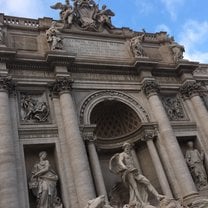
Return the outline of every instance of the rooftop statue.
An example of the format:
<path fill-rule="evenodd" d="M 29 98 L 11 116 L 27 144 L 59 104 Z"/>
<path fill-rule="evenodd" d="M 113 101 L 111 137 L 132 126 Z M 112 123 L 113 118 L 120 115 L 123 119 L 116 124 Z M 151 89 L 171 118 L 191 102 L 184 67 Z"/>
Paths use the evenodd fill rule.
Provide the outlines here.
<path fill-rule="evenodd" d="M 142 57 L 146 56 L 145 52 L 143 48 L 142 43 L 144 40 L 145 36 L 145 32 L 143 29 L 143 33 L 134 37 L 130 39 L 130 43 L 131 49 L 135 57 Z"/>
<path fill-rule="evenodd" d="M 115 27 L 111 24 L 111 17 L 115 15 L 109 8 L 108 10 L 106 5 L 103 5 L 101 9 L 99 9 L 99 5 L 97 4 L 92 0 L 73 0 L 73 6 L 71 5 L 69 0 L 66 0 L 65 5 L 60 2 L 56 3 L 56 4 L 51 6 L 52 9 L 57 9 L 61 10 L 60 13 L 60 18 L 63 23 L 65 28 L 71 28 L 72 25 L 74 25 L 80 29 L 82 30 L 91 31 L 95 31 L 100 32 L 104 30 L 104 29 L 111 30 Z"/>
<path fill-rule="evenodd" d="M 185 50 L 184 46 L 179 44 L 172 39 L 169 46 L 173 54 L 173 59 L 175 63 L 176 63 L 182 59 L 183 59 L 183 52 L 185 52 Z"/>
<path fill-rule="evenodd" d="M 60 33 L 57 27 L 56 28 L 56 23 L 57 22 L 53 21 L 50 28 L 46 31 L 46 36 L 48 44 L 49 43 L 51 51 L 52 50 L 62 50 L 63 48 L 63 43 L 61 37 L 59 37 L 59 33 Z"/>

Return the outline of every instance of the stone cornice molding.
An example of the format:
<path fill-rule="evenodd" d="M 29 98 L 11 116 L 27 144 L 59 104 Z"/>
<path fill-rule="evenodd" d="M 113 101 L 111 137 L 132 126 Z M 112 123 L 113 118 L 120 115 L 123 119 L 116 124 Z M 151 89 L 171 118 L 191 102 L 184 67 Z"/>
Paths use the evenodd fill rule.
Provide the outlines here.
<path fill-rule="evenodd" d="M 190 98 L 197 95 L 201 95 L 199 94 L 202 93 L 204 90 L 203 85 L 202 87 L 201 83 L 198 83 L 194 81 L 187 81 L 189 82 L 185 82 L 179 89 L 180 94 L 181 94 L 184 99 Z"/>
<path fill-rule="evenodd" d="M 12 49 L 5 47 L 0 47 L 0 62 L 6 62 L 14 58 L 16 54 L 16 51 Z"/>
<path fill-rule="evenodd" d="M 72 90 L 72 85 L 73 81 L 71 77 L 58 77 L 54 83 L 49 86 L 49 88 L 52 94 L 56 94 L 55 95 L 60 93 L 69 92 Z"/>
<path fill-rule="evenodd" d="M 12 81 L 11 77 L 2 77 L 1 75 L 0 80 L 0 91 L 6 91 L 10 93 L 11 93 L 15 90 L 15 86 L 13 82 Z"/>
<path fill-rule="evenodd" d="M 147 97 L 149 97 L 153 95 L 158 93 L 160 91 L 159 84 L 154 80 L 145 80 L 143 83 L 142 89 L 144 93 Z"/>
<path fill-rule="evenodd" d="M 67 66 L 74 62 L 76 54 L 70 54 L 64 51 L 51 51 L 46 54 L 46 61 L 52 65 L 53 66 Z"/>

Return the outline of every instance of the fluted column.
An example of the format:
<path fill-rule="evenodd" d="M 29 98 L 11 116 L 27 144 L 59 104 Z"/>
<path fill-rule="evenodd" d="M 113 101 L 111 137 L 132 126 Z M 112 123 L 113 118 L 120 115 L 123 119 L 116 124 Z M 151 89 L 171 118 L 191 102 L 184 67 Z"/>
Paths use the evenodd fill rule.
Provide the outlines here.
<path fill-rule="evenodd" d="M 179 145 L 175 136 L 169 120 L 166 114 L 165 110 L 159 97 L 157 93 L 159 92 L 159 87 L 157 83 L 153 80 L 146 80 L 143 84 L 143 90 L 147 97 L 148 97 L 151 108 L 154 115 L 159 125 L 159 130 L 166 148 L 170 160 L 177 179 L 180 185 L 180 186 L 184 199 L 190 197 L 190 199 L 193 195 L 197 195 L 197 191 L 185 161 Z"/>
<path fill-rule="evenodd" d="M 146 131 L 144 137 L 144 141 L 146 141 L 147 146 L 155 168 L 157 176 L 159 180 L 160 185 L 164 195 L 165 195 L 171 198 L 173 197 L 168 181 L 166 176 L 161 162 L 158 154 L 154 143 L 153 140 L 155 136 L 155 132 L 153 131 Z"/>
<path fill-rule="evenodd" d="M 208 138 L 208 130 L 207 126 L 208 122 L 208 113 L 203 101 L 202 100 L 199 94 L 203 92 L 205 89 L 199 84 L 194 81 L 188 81 L 183 84 L 179 90 L 182 95 L 184 99 L 190 99 L 191 102 L 193 106 L 195 113 L 195 114 L 197 117 L 198 124 L 203 130 L 203 131 L 207 138 Z"/>
<path fill-rule="evenodd" d="M 83 133 L 83 137 L 87 144 L 88 151 L 90 163 L 96 189 L 97 193 L 98 196 L 103 195 L 105 196 L 106 203 L 108 203 L 108 198 L 106 189 L 102 172 L 99 159 L 98 156 L 95 145 L 96 137 L 93 133 L 94 128 L 93 128 L 90 126 L 86 127 L 84 127 Z"/>
<path fill-rule="evenodd" d="M 14 142 L 12 136 L 11 118 L 10 117 L 9 102 L 8 91 L 11 90 L 12 85 L 11 84 L 11 80 L 7 78 L 1 77 L 0 78 L 0 207 L 14 208 L 18 208 L 19 207 L 18 186 L 16 168 L 15 161 L 16 161 L 15 157 L 15 153 Z"/>
<path fill-rule="evenodd" d="M 78 122 L 77 115 L 72 96 L 71 97 L 71 92 L 72 80 L 69 78 L 64 77 L 62 78 L 58 78 L 52 87 L 51 90 L 60 94 L 60 104 L 64 127 L 66 139 L 66 143 L 68 150 L 73 174 L 73 178 L 75 185 L 77 195 L 80 208 L 82 208 L 86 206 L 88 200 L 95 197 L 95 193 L 92 178 L 85 148 L 80 132 Z"/>

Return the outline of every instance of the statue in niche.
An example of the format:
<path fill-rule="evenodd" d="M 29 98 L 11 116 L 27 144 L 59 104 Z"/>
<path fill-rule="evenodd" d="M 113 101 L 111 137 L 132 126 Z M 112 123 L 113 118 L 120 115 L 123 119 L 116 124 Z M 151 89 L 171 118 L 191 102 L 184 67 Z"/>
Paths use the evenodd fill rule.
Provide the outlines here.
<path fill-rule="evenodd" d="M 133 160 L 131 153 L 131 144 L 127 143 L 124 143 L 123 146 L 124 151 L 122 153 L 118 153 L 116 154 L 110 159 L 109 168 L 112 172 L 116 174 L 121 176 L 122 180 L 127 187 L 128 187 L 129 193 L 129 201 L 127 205 L 125 206 L 128 206 L 138 208 L 155 208 L 154 206 L 150 205 L 148 199 L 149 193 L 151 193 L 155 196 L 157 200 L 160 200 L 164 198 L 164 196 L 159 194 L 150 182 L 146 177 L 139 173 L 138 169 L 136 169 L 134 165 Z"/>
<path fill-rule="evenodd" d="M 173 54 L 173 59 L 175 63 L 176 63 L 182 59 L 183 59 L 183 52 L 185 52 L 185 50 L 184 46 L 177 43 L 173 40 L 171 41 L 169 46 Z"/>
<path fill-rule="evenodd" d="M 40 161 L 35 164 L 32 170 L 31 176 L 29 182 L 29 189 L 31 189 L 33 193 L 37 200 L 37 208 L 63 208 L 63 206 L 60 199 L 57 195 L 57 191 L 56 186 L 57 186 L 58 176 L 55 172 L 55 171 L 51 169 L 49 161 L 46 159 L 47 155 L 47 151 L 43 151 L 39 153 L 39 155 Z"/>
<path fill-rule="evenodd" d="M 180 102 L 180 100 L 175 97 L 164 97 L 162 98 L 163 104 L 164 106 L 167 114 L 170 120 L 177 120 L 184 119 L 185 117 L 182 106 Z"/>
<path fill-rule="evenodd" d="M 57 28 L 56 26 L 56 22 L 54 21 L 53 21 L 50 28 L 46 31 L 46 38 L 48 43 L 49 43 L 51 51 L 52 50 L 62 50 L 63 48 L 63 43 L 61 37 L 59 37 L 59 33 L 60 33 Z"/>
<path fill-rule="evenodd" d="M 30 95 L 22 95 L 21 100 L 21 106 L 25 114 L 23 120 L 27 120 L 25 121 L 31 120 L 35 120 L 40 122 L 44 122 L 48 120 L 49 112 L 49 108 L 46 102 L 41 102 L 32 98 Z"/>
<path fill-rule="evenodd" d="M 207 176 L 206 171 L 204 165 L 204 155 L 203 151 L 201 154 L 197 149 L 194 149 L 194 145 L 193 141 L 189 141 L 187 144 L 188 148 L 186 152 L 185 157 L 187 164 L 189 168 L 194 181 L 198 189 L 199 190 L 203 189 L 203 188 L 208 186 Z"/>
<path fill-rule="evenodd" d="M 138 35 L 132 38 L 131 37 L 130 43 L 131 49 L 135 57 L 142 57 L 146 56 L 145 52 L 143 48 L 142 44 L 144 41 L 145 35 L 145 31 L 140 35 Z"/>

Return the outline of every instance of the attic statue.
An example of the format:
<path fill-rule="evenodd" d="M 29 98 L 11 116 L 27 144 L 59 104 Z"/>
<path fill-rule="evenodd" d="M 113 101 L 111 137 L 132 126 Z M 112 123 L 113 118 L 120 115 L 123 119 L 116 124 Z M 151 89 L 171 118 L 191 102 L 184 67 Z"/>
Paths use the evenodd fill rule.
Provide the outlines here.
<path fill-rule="evenodd" d="M 129 143 L 124 143 L 123 146 L 124 151 L 122 153 L 118 153 L 116 154 L 110 159 L 109 168 L 113 173 L 118 175 L 121 176 L 123 183 L 128 187 L 129 195 L 129 201 L 127 205 L 125 205 L 126 207 L 139 208 L 157 208 L 154 206 L 150 205 L 148 199 L 149 193 L 153 194 L 158 201 L 159 201 L 165 198 L 165 196 L 159 194 L 157 191 L 146 177 L 139 173 L 138 169 L 136 169 L 134 165 L 133 160 L 131 153 L 131 144 Z"/>
<path fill-rule="evenodd" d="M 143 48 L 142 43 L 144 40 L 145 36 L 145 32 L 143 32 L 143 33 L 134 37 L 130 39 L 130 43 L 131 49 L 135 57 L 142 57 L 146 56 L 145 52 Z"/>
<path fill-rule="evenodd" d="M 172 40 L 169 46 L 173 54 L 173 59 L 175 63 L 176 63 L 182 59 L 183 59 L 183 52 L 185 52 L 185 50 L 184 46 L 177 43 Z"/>
<path fill-rule="evenodd" d="M 61 38 L 59 34 L 60 34 L 60 33 L 56 25 L 56 23 L 57 22 L 53 21 L 50 28 L 46 31 L 46 36 L 48 44 L 49 43 L 51 51 L 52 50 L 62 50 L 63 48 L 63 43 Z"/>
<path fill-rule="evenodd" d="M 73 0 L 73 6 L 71 5 L 69 0 L 66 0 L 64 5 L 60 2 L 56 3 L 56 4 L 51 6 L 52 9 L 57 9 L 61 10 L 60 13 L 60 18 L 61 20 L 64 24 L 64 28 L 71 28 L 72 25 L 74 25 L 80 29 L 82 30 L 95 31 L 100 32 L 104 30 L 104 28 L 108 30 L 112 30 L 114 27 L 111 22 L 111 17 L 115 15 L 110 9 L 107 9 L 106 5 L 103 5 L 101 9 L 99 9 L 99 5 L 97 4 L 92 0 Z"/>

